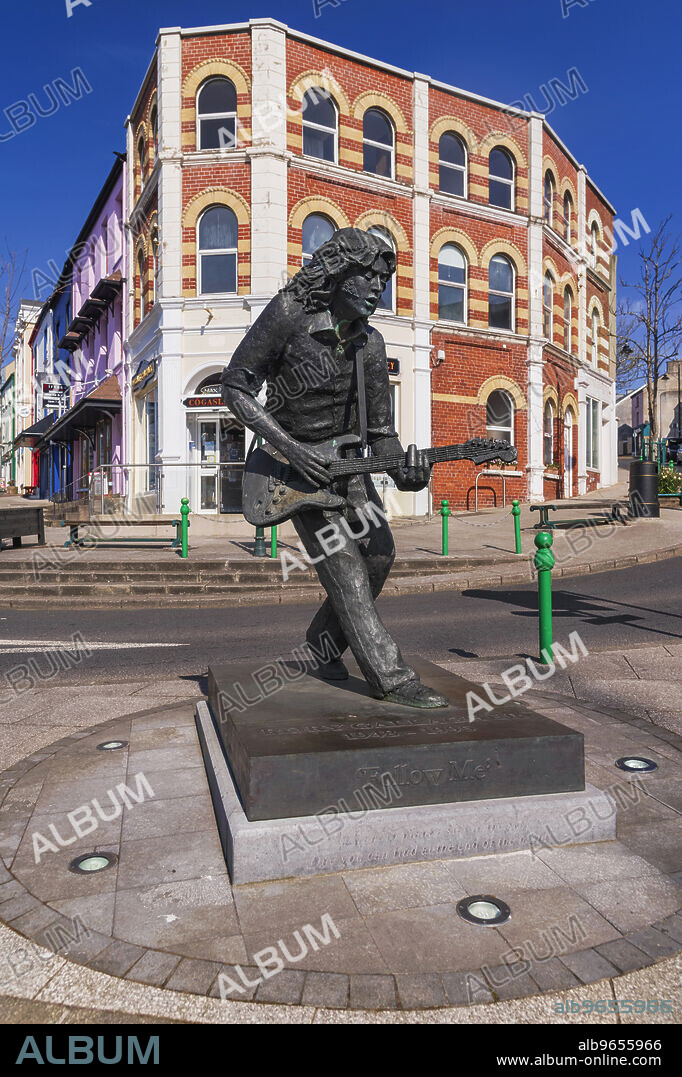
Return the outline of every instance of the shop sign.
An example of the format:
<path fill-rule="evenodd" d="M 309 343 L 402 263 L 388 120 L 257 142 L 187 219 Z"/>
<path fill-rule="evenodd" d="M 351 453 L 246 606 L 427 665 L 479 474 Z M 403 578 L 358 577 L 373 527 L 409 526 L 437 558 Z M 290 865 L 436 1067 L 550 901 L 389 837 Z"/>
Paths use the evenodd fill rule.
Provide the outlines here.
<path fill-rule="evenodd" d="M 389 374 L 396 375 L 400 374 L 400 359 L 393 359 L 389 358 L 387 361 L 387 365 Z"/>
<path fill-rule="evenodd" d="M 68 388 L 58 383 L 45 383 L 42 385 L 43 403 L 43 409 L 60 409 L 67 406 L 68 402 Z"/>
<path fill-rule="evenodd" d="M 186 408 L 210 408 L 225 407 L 224 403 L 221 396 L 217 396 L 200 394 L 200 395 L 189 397 L 184 399 L 183 403 Z"/>
<path fill-rule="evenodd" d="M 156 372 L 156 366 L 157 360 L 154 359 L 149 362 L 143 361 L 131 381 L 131 388 L 133 392 L 140 392 L 152 379 Z"/>

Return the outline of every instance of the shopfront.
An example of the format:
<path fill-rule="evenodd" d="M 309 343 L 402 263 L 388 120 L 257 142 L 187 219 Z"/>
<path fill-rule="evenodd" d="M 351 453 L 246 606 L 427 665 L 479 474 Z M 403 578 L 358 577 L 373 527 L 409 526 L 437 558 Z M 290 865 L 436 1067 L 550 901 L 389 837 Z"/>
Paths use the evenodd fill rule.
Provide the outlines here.
<path fill-rule="evenodd" d="M 212 374 L 202 380 L 193 395 L 184 399 L 183 403 L 186 411 L 189 449 L 190 476 L 193 489 L 190 503 L 196 506 L 195 511 L 206 514 L 241 514 L 241 494 L 245 448 L 245 433 L 243 425 L 234 418 L 222 401 L 219 375 Z"/>

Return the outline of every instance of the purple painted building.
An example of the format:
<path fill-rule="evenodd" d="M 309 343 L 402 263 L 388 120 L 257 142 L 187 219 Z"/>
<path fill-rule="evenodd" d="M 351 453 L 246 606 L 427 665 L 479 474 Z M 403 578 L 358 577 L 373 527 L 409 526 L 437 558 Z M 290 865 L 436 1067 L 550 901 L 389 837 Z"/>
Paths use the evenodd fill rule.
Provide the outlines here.
<path fill-rule="evenodd" d="M 103 495 L 118 494 L 125 435 L 123 408 L 124 360 L 123 353 L 126 268 L 123 232 L 124 207 L 125 157 L 117 153 L 117 159 L 66 261 L 71 267 L 71 320 L 58 344 L 71 354 L 67 370 L 62 370 L 62 381 L 69 386 L 70 408 L 48 432 L 49 441 L 70 444 L 71 480 L 63 495 L 66 501 L 84 499 L 92 489 L 92 475 L 103 466 L 105 478 Z"/>

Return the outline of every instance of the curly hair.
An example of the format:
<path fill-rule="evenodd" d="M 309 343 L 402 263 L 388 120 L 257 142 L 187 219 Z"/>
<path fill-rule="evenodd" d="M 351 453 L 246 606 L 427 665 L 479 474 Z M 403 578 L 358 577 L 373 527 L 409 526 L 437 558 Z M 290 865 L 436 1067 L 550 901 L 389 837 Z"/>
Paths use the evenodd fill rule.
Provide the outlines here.
<path fill-rule="evenodd" d="M 385 240 L 374 234 L 358 228 L 347 227 L 336 231 L 331 238 L 315 251 L 310 262 L 299 270 L 296 274 L 280 291 L 287 293 L 292 293 L 310 313 L 328 308 L 334 291 L 339 282 L 354 269 L 367 269 L 380 257 L 385 261 L 389 271 L 387 281 L 395 270 L 396 260 L 394 252 Z"/>

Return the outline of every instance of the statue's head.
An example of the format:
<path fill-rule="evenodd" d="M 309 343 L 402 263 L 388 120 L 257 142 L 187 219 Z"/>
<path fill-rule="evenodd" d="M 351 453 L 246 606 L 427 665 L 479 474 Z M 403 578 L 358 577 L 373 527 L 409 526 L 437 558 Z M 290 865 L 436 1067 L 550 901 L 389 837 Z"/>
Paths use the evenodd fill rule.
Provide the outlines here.
<path fill-rule="evenodd" d="M 350 321 L 360 318 L 367 319 L 374 313 L 385 286 L 395 270 L 396 259 L 393 250 L 381 237 L 361 229 L 349 227 L 336 231 L 331 238 L 315 251 L 310 262 L 289 281 L 282 290 L 293 294 L 308 311 L 332 310 L 339 320 Z"/>

